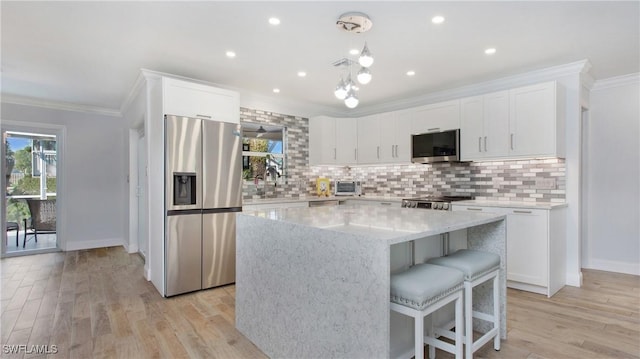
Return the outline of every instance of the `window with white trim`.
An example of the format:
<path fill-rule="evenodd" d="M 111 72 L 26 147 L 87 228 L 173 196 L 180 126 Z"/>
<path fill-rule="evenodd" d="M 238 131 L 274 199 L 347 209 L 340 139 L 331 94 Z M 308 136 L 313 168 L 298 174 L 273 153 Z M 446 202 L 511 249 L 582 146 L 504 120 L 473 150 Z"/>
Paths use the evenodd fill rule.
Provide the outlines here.
<path fill-rule="evenodd" d="M 265 125 L 250 123 L 242 123 L 243 133 L 243 179 L 247 180 L 256 181 L 262 180 L 269 181 L 276 181 L 280 178 L 285 176 L 286 160 L 286 128 L 281 126 Z"/>

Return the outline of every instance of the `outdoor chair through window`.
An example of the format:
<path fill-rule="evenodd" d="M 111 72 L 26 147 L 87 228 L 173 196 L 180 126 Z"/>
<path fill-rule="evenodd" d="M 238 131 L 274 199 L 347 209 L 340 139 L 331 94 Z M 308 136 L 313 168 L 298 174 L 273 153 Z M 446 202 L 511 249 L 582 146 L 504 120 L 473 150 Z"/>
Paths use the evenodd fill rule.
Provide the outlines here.
<path fill-rule="evenodd" d="M 24 219 L 24 226 L 25 230 L 23 242 L 23 248 L 25 247 L 27 240 L 27 235 L 33 235 L 33 236 L 37 244 L 37 234 L 56 233 L 56 199 L 50 199 L 45 200 L 35 199 L 26 199 L 29 209 L 31 218 L 27 219 Z"/>

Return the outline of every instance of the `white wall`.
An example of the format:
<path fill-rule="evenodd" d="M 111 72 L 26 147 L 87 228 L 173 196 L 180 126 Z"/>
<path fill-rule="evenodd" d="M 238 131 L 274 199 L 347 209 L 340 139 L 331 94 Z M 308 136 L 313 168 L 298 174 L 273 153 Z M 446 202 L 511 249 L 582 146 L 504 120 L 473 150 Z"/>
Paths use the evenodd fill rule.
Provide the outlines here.
<path fill-rule="evenodd" d="M 126 178 L 124 159 L 126 148 L 124 141 L 124 129 L 121 118 L 105 115 L 13 104 L 3 103 L 0 118 L 4 121 L 8 121 L 25 123 L 29 122 L 64 126 L 66 130 L 64 156 L 64 169 L 57 169 L 64 172 L 64 187 L 67 191 L 63 196 L 65 223 L 65 238 L 61 240 L 64 250 L 72 250 L 122 245 L 124 238 L 124 221 L 122 213 L 126 210 L 124 193 Z"/>
<path fill-rule="evenodd" d="M 596 82 L 591 93 L 587 140 L 587 184 L 586 233 L 583 238 L 582 262 L 584 268 L 588 268 L 640 275 L 640 74 L 633 75 Z"/>

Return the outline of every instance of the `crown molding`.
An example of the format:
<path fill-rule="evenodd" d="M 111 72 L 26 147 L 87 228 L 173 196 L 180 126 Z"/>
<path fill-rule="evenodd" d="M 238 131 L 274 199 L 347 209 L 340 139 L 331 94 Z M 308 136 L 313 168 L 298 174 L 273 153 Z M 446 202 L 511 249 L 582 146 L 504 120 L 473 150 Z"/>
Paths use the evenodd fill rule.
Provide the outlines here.
<path fill-rule="evenodd" d="M 36 98 L 8 95 L 2 94 L 1 103 L 30 106 L 58 110 L 78 112 L 96 114 L 121 118 L 122 116 L 119 110 L 93 106 L 75 104 L 63 102 L 50 101 Z"/>
<path fill-rule="evenodd" d="M 130 108 L 134 101 L 136 97 L 143 88 L 145 84 L 145 78 L 144 73 L 145 72 L 141 71 L 136 78 L 134 84 L 127 95 L 127 96 L 120 107 L 120 113 L 124 115 Z"/>
<path fill-rule="evenodd" d="M 640 85 L 640 73 L 629 74 L 605 79 L 599 80 L 595 82 L 591 91 L 598 91 L 618 87 L 636 85 L 636 86 Z"/>
<path fill-rule="evenodd" d="M 401 100 L 388 102 L 377 105 L 368 106 L 359 111 L 351 112 L 349 116 L 356 117 L 414 107 L 461 98 L 475 96 L 483 94 L 557 79 L 565 76 L 578 74 L 585 75 L 591 68 L 591 63 L 586 59 L 570 63 L 527 72 L 497 79 L 451 89 L 434 92 L 424 95 Z"/>

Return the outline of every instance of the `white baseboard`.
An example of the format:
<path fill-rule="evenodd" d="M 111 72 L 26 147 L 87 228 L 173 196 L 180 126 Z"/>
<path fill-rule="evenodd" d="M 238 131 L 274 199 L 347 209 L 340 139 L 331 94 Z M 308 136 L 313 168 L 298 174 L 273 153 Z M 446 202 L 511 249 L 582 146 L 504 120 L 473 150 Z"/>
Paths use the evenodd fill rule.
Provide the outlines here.
<path fill-rule="evenodd" d="M 123 238 L 109 238 L 107 239 L 96 240 L 76 241 L 67 241 L 65 247 L 65 251 L 81 250 L 99 248 L 119 246 L 123 246 Z"/>
<path fill-rule="evenodd" d="M 640 263 L 631 263 L 627 262 L 611 261 L 591 258 L 584 266 L 584 268 L 612 272 L 635 275 L 640 275 Z"/>
<path fill-rule="evenodd" d="M 139 252 L 139 248 L 137 244 L 132 245 L 126 246 L 125 247 L 125 248 L 129 254 L 137 253 Z"/>
<path fill-rule="evenodd" d="M 567 273 L 566 276 L 566 285 L 577 287 L 581 287 L 583 282 L 582 272 L 580 271 L 579 271 L 575 273 Z"/>

